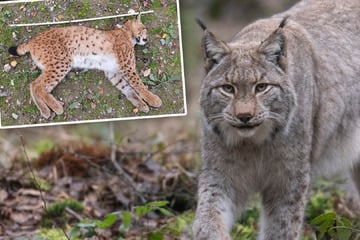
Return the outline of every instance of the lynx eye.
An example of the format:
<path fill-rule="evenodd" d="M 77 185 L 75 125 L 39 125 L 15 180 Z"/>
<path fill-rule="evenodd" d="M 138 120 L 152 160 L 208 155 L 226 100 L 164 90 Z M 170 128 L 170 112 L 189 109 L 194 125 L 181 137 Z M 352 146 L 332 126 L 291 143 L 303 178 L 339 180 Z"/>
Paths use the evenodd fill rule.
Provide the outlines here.
<path fill-rule="evenodd" d="M 235 89 L 232 85 L 228 84 L 224 84 L 226 85 L 222 85 L 221 88 L 224 92 L 231 94 L 234 94 L 235 93 Z"/>
<path fill-rule="evenodd" d="M 260 83 L 256 85 L 255 88 L 255 92 L 258 93 L 263 92 L 268 89 L 269 85 L 265 83 Z"/>

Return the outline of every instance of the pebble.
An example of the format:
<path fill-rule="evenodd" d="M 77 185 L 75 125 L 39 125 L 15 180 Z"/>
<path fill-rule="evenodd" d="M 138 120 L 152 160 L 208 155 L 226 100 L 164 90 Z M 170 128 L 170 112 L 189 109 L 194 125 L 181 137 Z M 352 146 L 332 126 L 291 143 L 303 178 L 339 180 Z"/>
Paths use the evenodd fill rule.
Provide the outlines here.
<path fill-rule="evenodd" d="M 11 68 L 10 64 L 5 64 L 3 68 L 5 72 L 9 72 L 11 69 Z"/>
<path fill-rule="evenodd" d="M 17 65 L 18 64 L 17 61 L 13 60 L 13 62 L 12 60 L 10 64 L 11 66 L 11 67 L 15 68 Z"/>

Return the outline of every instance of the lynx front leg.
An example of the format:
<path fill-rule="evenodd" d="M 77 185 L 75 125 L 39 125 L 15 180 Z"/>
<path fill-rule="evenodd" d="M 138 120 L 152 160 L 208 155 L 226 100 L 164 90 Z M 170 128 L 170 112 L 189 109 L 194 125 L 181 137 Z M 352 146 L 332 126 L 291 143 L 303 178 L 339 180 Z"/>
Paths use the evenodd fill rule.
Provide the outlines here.
<path fill-rule="evenodd" d="M 142 99 L 136 92 L 127 82 L 119 73 L 114 74 L 110 73 L 106 73 L 106 75 L 110 80 L 113 85 L 122 92 L 131 103 L 141 111 L 146 113 L 149 112 L 149 108 L 145 102 Z"/>
<path fill-rule="evenodd" d="M 229 233 L 236 215 L 236 208 L 234 202 L 235 194 L 234 189 L 232 189 L 230 181 L 223 176 L 219 176 L 215 182 L 215 174 L 211 172 L 203 170 L 199 177 L 198 202 L 195 220 L 193 226 L 193 234 L 195 240 L 230 240 L 230 236 Z"/>
<path fill-rule="evenodd" d="M 161 99 L 156 95 L 150 92 L 142 82 L 141 80 L 134 69 L 131 70 L 125 71 L 124 72 L 124 78 L 129 81 L 128 82 L 130 85 L 142 99 L 144 99 L 150 106 L 155 107 L 159 107 L 163 104 L 162 103 Z"/>
<path fill-rule="evenodd" d="M 260 240 L 271 240 L 275 239 L 280 240 L 295 240 L 299 239 L 301 232 L 301 228 L 305 209 L 307 193 L 310 180 L 309 173 L 302 173 L 298 170 L 297 175 L 287 179 L 283 179 L 282 186 L 275 187 L 276 184 L 269 188 L 262 193 L 263 206 L 261 227 Z M 292 173 L 286 175 L 288 176 Z"/>

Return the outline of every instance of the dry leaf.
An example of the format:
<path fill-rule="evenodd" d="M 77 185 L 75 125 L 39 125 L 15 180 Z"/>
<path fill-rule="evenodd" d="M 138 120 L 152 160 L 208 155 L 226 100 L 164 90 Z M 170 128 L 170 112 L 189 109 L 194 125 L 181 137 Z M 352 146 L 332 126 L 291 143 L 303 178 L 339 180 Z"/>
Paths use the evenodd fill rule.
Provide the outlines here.
<path fill-rule="evenodd" d="M 104 95 L 104 89 L 100 87 L 99 86 L 98 91 L 99 95 Z"/>
<path fill-rule="evenodd" d="M 57 16 L 58 20 L 60 21 L 64 19 L 64 16 L 60 14 L 60 15 Z"/>
<path fill-rule="evenodd" d="M 139 109 L 138 108 L 134 108 L 133 111 L 133 113 L 137 114 L 139 111 Z"/>

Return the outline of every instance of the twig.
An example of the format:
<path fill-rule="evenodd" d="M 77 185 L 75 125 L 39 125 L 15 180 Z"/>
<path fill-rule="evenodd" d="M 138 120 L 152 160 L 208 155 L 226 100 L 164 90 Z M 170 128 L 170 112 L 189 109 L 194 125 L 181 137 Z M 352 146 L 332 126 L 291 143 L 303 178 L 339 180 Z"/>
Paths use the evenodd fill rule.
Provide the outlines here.
<path fill-rule="evenodd" d="M 46 201 L 42 190 L 40 185 L 36 179 L 35 174 L 31 165 L 31 163 L 26 150 L 24 140 L 22 135 L 20 135 L 20 138 L 22 146 L 26 161 L 28 167 L 32 176 L 32 179 L 36 187 L 40 193 L 40 196 L 44 206 L 44 210 L 47 214 L 48 212 Z M 69 240 L 70 240 L 70 238 L 67 234 L 65 230 L 60 226 L 59 226 L 63 232 L 64 236 Z"/>
<path fill-rule="evenodd" d="M 69 207 L 65 207 L 65 211 L 74 217 L 79 221 L 82 221 L 83 219 L 82 217 L 70 208 Z"/>
<path fill-rule="evenodd" d="M 130 13 L 126 14 L 114 15 L 106 16 L 91 18 L 80 19 L 64 21 L 52 22 L 33 23 L 23 24 L 9 24 L 10 27 L 17 27 L 32 26 L 51 25 L 64 24 L 71 23 L 75 23 L 91 21 L 102 20 L 114 18 L 131 16 L 136 15 L 140 14 L 139 13 L 143 14 L 147 14 L 155 12 L 152 10 L 148 10 L 150 11 L 140 12 Z"/>
<path fill-rule="evenodd" d="M 113 122 L 110 122 L 109 125 L 109 141 L 111 152 L 110 158 L 113 165 L 119 174 L 125 178 L 125 182 L 126 180 L 136 192 L 140 198 L 143 203 L 147 202 L 146 201 L 145 199 L 138 189 L 135 182 L 133 180 L 123 169 L 118 163 L 116 160 L 116 146 L 114 142 L 114 127 Z"/>
<path fill-rule="evenodd" d="M 32 179 L 37 189 L 39 190 L 41 199 L 42 199 L 44 205 L 44 209 L 46 212 L 48 211 L 46 201 L 42 190 L 40 185 L 37 181 L 35 177 L 34 171 L 33 171 L 30 160 L 27 154 L 27 152 L 25 148 L 25 145 L 24 140 L 22 135 L 20 135 L 20 138 L 22 146 L 26 161 L 28 167 L 32 176 Z"/>

